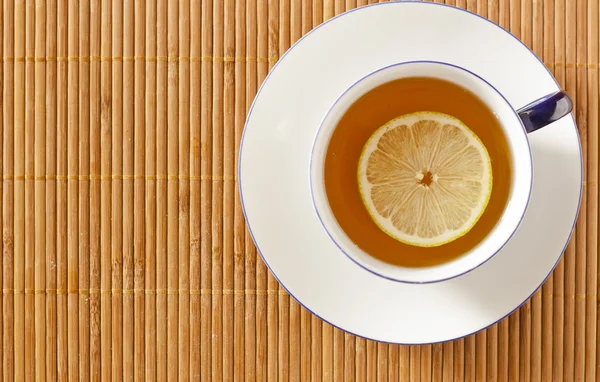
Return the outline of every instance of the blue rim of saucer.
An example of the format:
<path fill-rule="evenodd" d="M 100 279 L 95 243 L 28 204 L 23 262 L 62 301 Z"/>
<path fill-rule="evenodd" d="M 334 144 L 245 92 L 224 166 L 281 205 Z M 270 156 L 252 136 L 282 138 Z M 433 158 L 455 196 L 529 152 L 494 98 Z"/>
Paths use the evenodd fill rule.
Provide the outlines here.
<path fill-rule="evenodd" d="M 318 29 L 334 20 L 347 14 L 371 7 L 405 3 L 416 3 L 426 5 L 446 7 L 470 14 L 488 22 L 506 33 L 527 49 L 538 61 L 544 68 L 558 87 L 560 86 L 550 71 L 530 48 L 520 40 L 502 27 L 488 19 L 470 11 L 445 4 L 429 2 L 424 2 L 421 0 L 404 0 L 397 2 L 391 2 L 371 4 L 345 12 L 334 17 L 319 25 L 303 36 L 286 51 L 274 65 L 267 75 L 257 92 L 249 111 L 241 138 L 238 162 L 238 181 L 242 211 L 244 215 L 250 235 L 257 250 L 263 261 L 273 276 L 289 295 L 308 311 L 320 319 L 336 328 L 353 335 L 365 339 L 389 344 L 408 345 L 421 345 L 441 343 L 461 339 L 480 332 L 496 324 L 512 314 L 534 295 L 537 290 L 542 286 L 555 269 L 563 255 L 566 248 L 572 236 L 580 210 L 583 186 L 581 182 L 577 211 L 571 229 L 561 253 L 552 268 L 539 285 L 532 292 L 528 297 L 512 310 L 502 317 L 488 325 L 470 333 L 457 337 L 441 341 L 410 343 L 394 342 L 378 340 L 354 333 L 339 326 L 325 319 L 313 311 L 292 294 L 274 272 L 262 253 L 251 228 L 247 215 L 243 196 L 241 171 L 242 163 L 241 159 L 246 131 L 246 126 L 251 116 L 257 100 L 265 84 L 275 69 L 282 61 L 288 53 L 292 51 L 294 47 L 300 43 L 309 35 Z M 580 164 L 581 172 L 580 176 L 583 183 L 583 162 L 580 137 L 576 130 L 576 135 L 580 149 Z M 569 113 L 574 126 L 576 126 L 574 117 L 572 113 Z"/>
<path fill-rule="evenodd" d="M 443 62 L 428 60 L 416 60 L 414 61 L 407 61 L 391 64 L 373 71 L 356 81 L 342 93 L 338 97 L 328 110 L 321 122 L 313 140 L 309 168 L 313 169 L 313 163 L 315 144 L 322 130 L 323 124 L 330 114 L 332 110 L 349 91 L 366 79 L 380 72 L 391 68 L 405 65 L 422 63 L 427 64 L 436 64 L 450 67 L 470 74 L 482 81 L 493 89 L 503 100 L 510 108 L 522 127 L 522 131 L 527 144 L 531 164 L 530 169 L 532 174 L 529 185 L 529 191 L 525 208 L 518 220 L 517 224 L 505 242 L 491 255 L 482 262 L 460 273 L 445 278 L 426 281 L 411 281 L 390 277 L 377 272 L 362 264 L 347 252 L 336 240 L 332 235 L 323 220 L 315 201 L 312 175 L 309 178 L 309 183 L 313 208 L 322 226 L 330 238 L 342 253 L 356 264 L 371 273 L 388 280 L 398 282 L 409 284 L 428 284 L 446 281 L 466 274 L 478 268 L 496 256 L 506 245 L 512 238 L 520 226 L 528 208 L 530 201 L 533 187 L 533 159 L 531 147 L 524 124 L 517 112 L 510 104 L 503 94 L 498 91 L 495 87 L 483 78 L 475 73 L 465 68 L 452 64 Z"/>

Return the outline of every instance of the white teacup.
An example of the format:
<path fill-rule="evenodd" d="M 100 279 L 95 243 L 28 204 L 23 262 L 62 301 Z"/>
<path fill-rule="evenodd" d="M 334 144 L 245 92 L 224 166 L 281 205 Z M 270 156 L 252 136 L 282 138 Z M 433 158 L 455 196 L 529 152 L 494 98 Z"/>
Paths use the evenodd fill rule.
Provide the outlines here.
<path fill-rule="evenodd" d="M 387 279 L 411 283 L 428 283 L 441 281 L 462 275 L 480 266 L 500 251 L 516 231 L 527 209 L 532 188 L 533 174 L 532 156 L 527 134 L 536 130 L 570 113 L 572 109 L 572 103 L 564 92 L 554 93 L 533 102 L 518 111 L 513 108 L 499 91 L 481 77 L 465 69 L 448 63 L 428 61 L 412 61 L 387 66 L 369 74 L 358 81 L 343 93 L 332 106 L 323 120 L 314 141 L 311 162 L 311 189 L 314 206 L 321 222 L 331 238 L 346 255 L 357 264 L 369 271 Z M 494 113 L 498 119 L 507 139 L 513 168 L 512 175 L 512 182 L 505 186 L 510 187 L 509 200 L 504 212 L 494 228 L 477 246 L 456 259 L 439 265 L 420 268 L 403 267 L 389 264 L 370 256 L 353 243 L 338 224 L 329 206 L 324 184 L 324 162 L 329 141 L 339 121 L 351 105 L 367 92 L 387 82 L 408 77 L 432 77 L 452 82 L 470 91 L 483 101 Z"/>

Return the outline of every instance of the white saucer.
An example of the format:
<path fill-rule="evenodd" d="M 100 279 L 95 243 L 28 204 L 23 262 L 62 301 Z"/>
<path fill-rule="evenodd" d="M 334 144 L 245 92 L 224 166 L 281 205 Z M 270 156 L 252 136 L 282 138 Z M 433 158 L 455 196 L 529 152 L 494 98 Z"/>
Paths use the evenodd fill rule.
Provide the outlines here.
<path fill-rule="evenodd" d="M 441 4 L 421 2 L 398 2 L 376 4 L 348 12 L 321 25 L 296 43 L 278 62 L 259 91 L 249 114 L 240 150 L 239 181 L 244 211 L 255 243 L 268 267 L 292 296 L 313 313 L 335 326 L 359 336 L 392 343 L 419 344 L 450 340 L 474 333 L 504 318 L 531 296 L 556 265 L 571 235 L 579 207 L 582 187 L 582 165 L 580 141 L 572 114 L 529 136 L 534 158 L 534 182 L 530 205 L 519 229 L 502 251 L 484 265 L 461 277 L 433 284 L 413 285 L 386 280 L 363 269 L 348 259 L 331 240 L 321 225 L 313 207 L 309 185 L 309 162 L 312 144 L 321 121 L 337 97 L 357 80 L 383 66 L 410 60 L 429 60 L 449 62 L 477 73 L 499 90 L 516 109 L 560 88 L 552 76 L 531 51 L 513 36 L 496 25 L 471 13 Z"/>

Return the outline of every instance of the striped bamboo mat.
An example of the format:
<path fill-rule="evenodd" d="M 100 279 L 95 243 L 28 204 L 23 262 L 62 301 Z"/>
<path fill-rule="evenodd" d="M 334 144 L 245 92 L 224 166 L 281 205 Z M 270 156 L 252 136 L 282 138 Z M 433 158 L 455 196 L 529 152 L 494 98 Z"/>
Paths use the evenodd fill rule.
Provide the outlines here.
<path fill-rule="evenodd" d="M 599 0 L 446 0 L 491 19 L 518 36 L 542 58 L 574 100 L 587 173 L 581 212 L 576 232 L 563 260 L 543 288 L 513 315 L 485 331 L 451 343 L 408 347 L 375 343 L 343 333 L 308 313 L 284 292 L 260 260 L 246 230 L 237 191 L 236 161 L 245 115 L 261 81 L 284 51 L 310 29 L 339 13 L 367 3 L 360 0 L 3 0 L 0 10 L 2 115 L 0 141 L 2 254 L 1 259 L 0 372 L 6 380 L 245 380 L 516 381 L 593 381 L 600 375 L 598 345 L 598 124 Z"/>

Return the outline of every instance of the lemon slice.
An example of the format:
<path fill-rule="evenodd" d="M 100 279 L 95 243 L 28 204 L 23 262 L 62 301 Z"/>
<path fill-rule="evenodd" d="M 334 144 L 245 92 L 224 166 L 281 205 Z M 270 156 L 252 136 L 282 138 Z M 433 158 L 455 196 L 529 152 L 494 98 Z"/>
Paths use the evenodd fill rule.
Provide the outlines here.
<path fill-rule="evenodd" d="M 376 130 L 366 143 L 360 156 L 358 168 L 358 181 L 361 197 L 371 217 L 379 228 L 398 241 L 415 246 L 428 247 L 440 246 L 464 235 L 474 226 L 484 211 L 489 201 L 492 188 L 492 177 L 491 160 L 485 147 L 476 135 L 461 121 L 449 115 L 435 112 L 418 112 L 397 117 Z"/>

